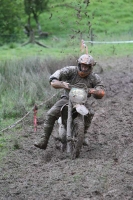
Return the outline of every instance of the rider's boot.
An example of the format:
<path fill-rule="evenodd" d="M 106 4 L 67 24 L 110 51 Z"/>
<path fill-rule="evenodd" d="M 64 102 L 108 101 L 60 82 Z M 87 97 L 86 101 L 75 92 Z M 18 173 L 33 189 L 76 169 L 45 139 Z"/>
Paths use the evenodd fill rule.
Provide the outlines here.
<path fill-rule="evenodd" d="M 47 116 L 46 120 L 44 124 L 44 133 L 41 137 L 41 140 L 37 142 L 34 143 L 34 146 L 38 148 L 43 149 L 45 150 L 47 147 L 48 141 L 53 129 L 54 124 L 57 118 L 53 116 Z"/>

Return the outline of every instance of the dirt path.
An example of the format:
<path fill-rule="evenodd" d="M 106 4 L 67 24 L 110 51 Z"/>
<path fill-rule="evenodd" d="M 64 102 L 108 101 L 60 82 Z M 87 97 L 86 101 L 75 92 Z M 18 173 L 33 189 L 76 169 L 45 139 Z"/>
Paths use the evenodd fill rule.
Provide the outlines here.
<path fill-rule="evenodd" d="M 101 74 L 106 86 L 106 96 L 105 98 L 94 103 L 95 115 L 91 126 L 88 135 L 90 143 L 89 147 L 84 147 L 79 158 L 75 160 L 71 160 L 68 158 L 57 149 L 52 136 L 50 139 L 48 149 L 45 151 L 37 149 L 33 145 L 34 141 L 39 138 L 44 129 L 40 126 L 37 134 L 30 127 L 18 132 L 20 133 L 16 136 L 18 140 L 20 149 L 12 150 L 12 148 L 8 156 L 3 159 L 3 163 L 0 169 L 0 200 L 72 200 L 133 200 L 133 68 L 132 66 L 133 58 L 129 57 L 125 59 L 121 58 L 117 59 L 111 59 L 106 60 L 103 66 L 103 73 Z M 12 141 L 10 141 L 10 146 L 12 147 Z"/>

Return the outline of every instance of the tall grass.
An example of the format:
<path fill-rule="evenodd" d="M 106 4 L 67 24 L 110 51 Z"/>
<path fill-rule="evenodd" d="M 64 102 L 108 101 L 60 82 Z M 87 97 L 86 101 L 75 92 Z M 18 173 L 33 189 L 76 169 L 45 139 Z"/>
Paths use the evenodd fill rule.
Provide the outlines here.
<path fill-rule="evenodd" d="M 48 92 L 50 88 L 48 82 L 48 74 L 45 67 L 41 61 L 38 57 L 30 57 L 26 59 L 16 60 L 9 60 L 1 63 L 0 69 L 1 77 L 0 89 L 1 97 L 0 102 L 3 106 L 2 107 L 3 112 L 2 115 L 4 118 L 11 117 L 18 117 L 23 115 L 26 111 L 28 105 L 32 105 L 34 104 L 36 100 L 42 100 L 44 97 Z"/>
<path fill-rule="evenodd" d="M 73 56 L 65 58 L 59 60 L 51 57 L 47 57 L 46 59 L 42 59 L 41 57 L 27 57 L 25 60 L 24 58 L 16 60 L 12 60 L 4 61 L 0 63 L 0 95 L 1 93 L 0 100 L 0 124 L 2 128 L 2 123 L 4 119 L 16 118 L 21 117 L 36 103 L 39 103 L 49 98 L 55 91 L 51 87 L 49 83 L 49 77 L 51 73 L 60 68 L 69 64 L 69 65 L 77 63 L 76 62 L 76 58 Z"/>

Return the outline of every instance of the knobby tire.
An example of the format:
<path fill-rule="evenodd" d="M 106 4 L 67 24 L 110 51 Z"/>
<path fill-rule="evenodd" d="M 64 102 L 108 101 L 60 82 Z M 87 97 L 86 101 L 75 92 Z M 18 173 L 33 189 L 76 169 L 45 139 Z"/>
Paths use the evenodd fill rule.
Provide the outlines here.
<path fill-rule="evenodd" d="M 77 134 L 76 141 L 74 146 L 74 150 L 72 156 L 73 159 L 78 158 L 80 154 L 81 149 L 83 144 L 84 136 L 84 122 L 83 118 L 85 118 L 81 115 L 79 113 L 76 119 L 76 126 L 75 126 Z"/>

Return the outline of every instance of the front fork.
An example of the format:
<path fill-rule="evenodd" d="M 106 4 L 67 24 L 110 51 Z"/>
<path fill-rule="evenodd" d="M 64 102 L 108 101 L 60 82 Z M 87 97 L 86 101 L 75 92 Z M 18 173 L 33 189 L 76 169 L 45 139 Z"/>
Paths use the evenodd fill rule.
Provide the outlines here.
<path fill-rule="evenodd" d="M 70 100 L 69 101 L 68 107 L 68 111 L 67 126 L 67 136 L 66 134 L 67 138 L 67 153 L 72 153 L 72 149 L 73 151 L 72 146 L 73 148 L 72 143 L 72 104 Z"/>

